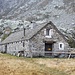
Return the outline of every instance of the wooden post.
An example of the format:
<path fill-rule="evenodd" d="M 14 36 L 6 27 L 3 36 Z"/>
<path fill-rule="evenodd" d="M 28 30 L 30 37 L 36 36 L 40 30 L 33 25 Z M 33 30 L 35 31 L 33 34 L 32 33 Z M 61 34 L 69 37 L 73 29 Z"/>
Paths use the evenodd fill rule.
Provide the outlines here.
<path fill-rule="evenodd" d="M 71 53 L 70 52 L 68 59 L 71 57 Z"/>

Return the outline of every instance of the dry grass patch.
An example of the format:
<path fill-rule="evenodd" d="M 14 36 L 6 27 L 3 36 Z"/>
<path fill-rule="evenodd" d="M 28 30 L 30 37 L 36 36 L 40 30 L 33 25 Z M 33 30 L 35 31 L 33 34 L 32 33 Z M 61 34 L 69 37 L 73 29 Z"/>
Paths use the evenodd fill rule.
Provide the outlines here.
<path fill-rule="evenodd" d="M 40 59 L 38 60 L 37 58 L 36 63 L 43 65 L 45 65 L 47 67 L 61 71 L 65 72 L 67 74 L 71 75 L 75 75 L 75 59 Z"/>
<path fill-rule="evenodd" d="M 6 54 L 0 54 L 0 75 L 75 75 L 75 59 L 68 59 L 70 60 L 66 59 L 57 59 L 43 58 L 29 58 L 17 57 Z"/>

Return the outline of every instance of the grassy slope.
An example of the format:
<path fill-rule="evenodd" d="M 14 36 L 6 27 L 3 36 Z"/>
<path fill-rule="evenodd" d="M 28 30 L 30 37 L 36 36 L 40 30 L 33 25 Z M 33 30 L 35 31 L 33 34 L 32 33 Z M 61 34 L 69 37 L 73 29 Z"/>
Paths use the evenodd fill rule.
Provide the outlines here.
<path fill-rule="evenodd" d="M 75 59 L 58 59 L 44 58 L 29 58 L 17 57 L 6 54 L 0 54 L 0 75 L 75 75 Z"/>

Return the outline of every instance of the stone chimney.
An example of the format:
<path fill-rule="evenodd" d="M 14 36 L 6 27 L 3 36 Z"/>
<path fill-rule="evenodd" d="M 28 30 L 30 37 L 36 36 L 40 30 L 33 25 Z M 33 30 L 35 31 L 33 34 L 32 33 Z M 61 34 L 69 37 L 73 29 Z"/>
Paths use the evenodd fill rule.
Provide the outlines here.
<path fill-rule="evenodd" d="M 32 29 L 36 27 L 38 25 L 34 22 L 35 21 L 31 22 L 30 28 Z"/>
<path fill-rule="evenodd" d="M 25 29 L 26 31 L 25 27 L 23 32 L 24 34 L 25 37 Z"/>

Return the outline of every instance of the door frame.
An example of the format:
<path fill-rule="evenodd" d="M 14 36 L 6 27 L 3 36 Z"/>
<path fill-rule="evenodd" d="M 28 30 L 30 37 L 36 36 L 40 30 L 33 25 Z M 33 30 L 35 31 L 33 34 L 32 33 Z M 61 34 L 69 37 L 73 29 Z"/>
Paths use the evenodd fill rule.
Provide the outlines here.
<path fill-rule="evenodd" d="M 53 47 L 53 43 L 49 42 L 45 42 L 45 56 L 52 56 Z M 46 45 L 49 45 L 47 46 L 51 45 L 51 50 L 47 51 L 46 49 Z"/>
<path fill-rule="evenodd" d="M 7 53 L 7 44 L 5 44 L 5 53 Z"/>

